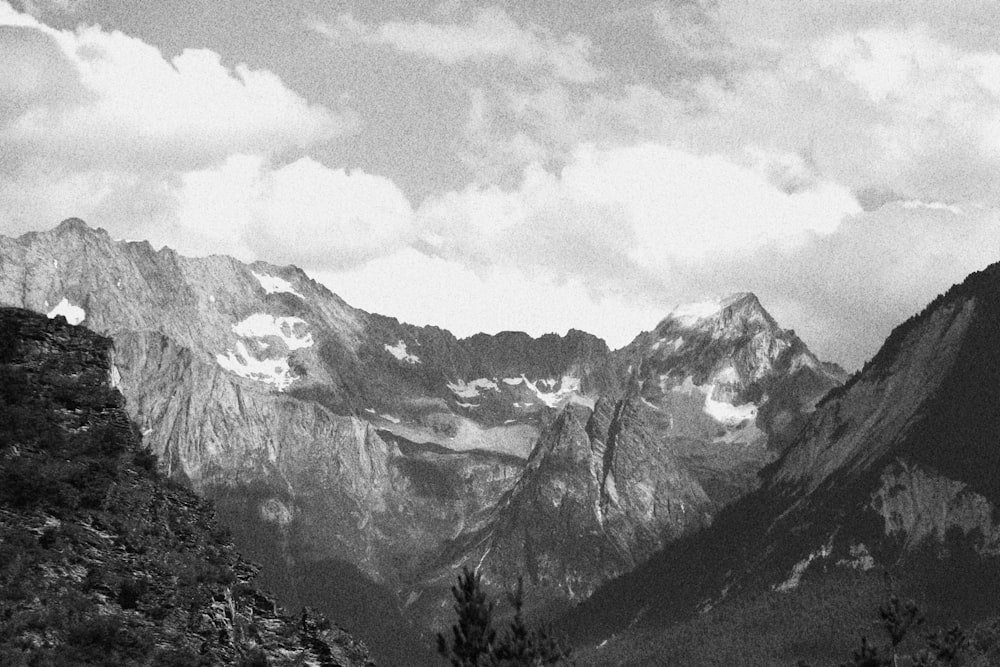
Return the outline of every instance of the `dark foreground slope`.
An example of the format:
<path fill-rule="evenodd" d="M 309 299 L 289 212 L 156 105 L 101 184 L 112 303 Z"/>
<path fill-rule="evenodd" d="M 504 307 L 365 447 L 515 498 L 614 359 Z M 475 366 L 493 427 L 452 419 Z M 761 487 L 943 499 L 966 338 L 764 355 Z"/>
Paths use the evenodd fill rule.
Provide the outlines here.
<path fill-rule="evenodd" d="M 157 477 L 154 459 L 140 447 L 139 435 L 125 413 L 109 359 L 111 341 L 79 327 L 22 310 L 0 309 L 0 665 L 370 665 L 365 647 L 318 616 L 283 616 L 273 600 L 253 586 L 255 567 L 242 560 L 204 502 L 185 489 Z"/>
<path fill-rule="evenodd" d="M 886 593 L 881 572 L 891 573 L 895 589 L 919 600 L 933 619 L 974 624 L 1000 613 L 1000 326 L 1000 265 L 993 265 L 950 290 L 893 332 L 879 353 L 842 388 L 832 391 L 819 405 L 780 460 L 765 470 L 763 486 L 723 511 L 709 530 L 671 544 L 634 572 L 603 588 L 566 620 L 580 642 L 613 641 L 590 656 L 596 664 L 626 664 L 649 664 L 664 659 L 638 649 L 642 642 L 692 629 L 731 641 L 735 632 L 752 645 L 765 647 L 781 633 L 802 635 L 781 654 L 792 664 L 800 657 L 822 665 L 847 656 L 837 652 L 832 632 L 825 644 L 818 637 L 835 623 L 871 634 L 875 603 Z M 764 608 L 794 607 L 798 599 L 807 601 L 782 624 Z M 828 588 L 829 581 L 848 574 L 858 577 L 850 585 Z M 733 664 L 712 661 L 705 650 L 684 664 Z"/>

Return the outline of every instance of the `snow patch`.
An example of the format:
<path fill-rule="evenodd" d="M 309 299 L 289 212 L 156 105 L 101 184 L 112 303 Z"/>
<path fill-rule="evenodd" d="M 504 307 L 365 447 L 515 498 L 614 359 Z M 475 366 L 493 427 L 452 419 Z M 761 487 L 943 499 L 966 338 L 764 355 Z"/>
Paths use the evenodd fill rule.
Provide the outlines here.
<path fill-rule="evenodd" d="M 704 301 L 679 305 L 674 308 L 668 316 L 672 319 L 685 326 L 690 326 L 695 324 L 704 319 L 712 317 L 719 313 L 723 307 L 721 300 L 708 300 Z"/>
<path fill-rule="evenodd" d="M 382 418 L 394 424 L 399 424 L 402 420 L 391 415 L 385 414 L 384 413 L 379 415 Z"/>
<path fill-rule="evenodd" d="M 716 421 L 728 426 L 736 426 L 747 420 L 755 420 L 759 406 L 753 403 L 737 405 L 713 399 L 717 384 L 696 385 L 691 376 L 687 376 L 682 384 L 673 386 L 672 391 L 689 395 L 699 392 L 705 396 L 703 411 Z M 666 391 L 665 386 L 670 376 L 665 374 L 660 377 L 661 390 Z"/>
<path fill-rule="evenodd" d="M 236 345 L 236 351 L 227 351 L 226 355 L 216 354 L 217 363 L 226 370 L 245 378 L 273 385 L 280 391 L 284 391 L 296 378 L 291 372 L 287 358 L 275 359 L 258 359 L 251 354 L 243 342 L 239 341 Z"/>
<path fill-rule="evenodd" d="M 65 296 L 47 315 L 50 319 L 60 315 L 64 317 L 70 325 L 78 325 L 86 319 L 86 311 L 82 308 L 71 304 Z"/>
<path fill-rule="evenodd" d="M 755 420 L 758 408 L 755 404 L 751 403 L 736 405 L 721 401 L 717 401 L 712 398 L 716 385 L 708 385 L 706 388 L 704 412 L 717 421 L 729 426 L 736 426 L 747 420 Z"/>
<path fill-rule="evenodd" d="M 480 396 L 480 389 L 491 389 L 495 391 L 499 391 L 499 387 L 494 381 L 484 378 L 480 378 L 467 382 L 463 380 L 459 380 L 454 383 L 447 383 L 448 388 L 457 396 L 463 398 L 474 398 Z"/>
<path fill-rule="evenodd" d="M 290 293 L 302 299 L 306 298 L 302 294 L 295 290 L 293 285 L 288 281 L 281 278 L 265 274 L 259 274 L 255 272 L 251 272 L 259 282 L 261 286 L 267 294 L 278 293 Z"/>
<path fill-rule="evenodd" d="M 516 386 L 520 384 L 525 380 L 522 376 L 518 378 L 503 378 L 502 382 L 510 386 Z"/>
<path fill-rule="evenodd" d="M 466 403 L 462 402 L 456 402 L 457 405 L 464 408 L 468 409 L 477 408 L 479 407 L 479 404 Z"/>
<path fill-rule="evenodd" d="M 572 376 L 564 376 L 559 380 L 547 379 L 543 379 L 536 382 L 532 382 L 522 376 L 525 385 L 534 392 L 540 401 L 550 408 L 554 408 L 580 390 L 580 379 Z M 544 391 L 537 386 L 541 384 L 546 386 L 551 391 Z M 556 390 L 551 390 L 556 386 L 560 387 Z"/>
<path fill-rule="evenodd" d="M 408 353 L 406 343 L 400 339 L 396 345 L 392 346 L 385 344 L 384 348 L 397 359 L 404 362 L 412 364 L 421 363 L 420 359 L 415 355 Z"/>
<path fill-rule="evenodd" d="M 273 336 L 280 338 L 284 341 L 289 350 L 301 349 L 313 346 L 314 342 L 310 333 L 302 331 L 309 324 L 304 320 L 297 317 L 277 317 L 262 313 L 255 313 L 233 327 L 233 331 L 239 336 L 245 338 L 265 338 Z"/>

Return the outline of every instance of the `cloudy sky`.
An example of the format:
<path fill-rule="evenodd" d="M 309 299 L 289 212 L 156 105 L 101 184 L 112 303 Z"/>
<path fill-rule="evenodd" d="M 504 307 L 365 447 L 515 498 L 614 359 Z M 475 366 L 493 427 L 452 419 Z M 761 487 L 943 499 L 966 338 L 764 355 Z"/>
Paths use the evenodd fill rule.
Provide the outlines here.
<path fill-rule="evenodd" d="M 354 305 L 419 324 L 434 323 L 460 334 L 518 328 L 537 334 L 580 327 L 621 346 L 681 302 L 753 290 L 784 327 L 793 328 L 822 356 L 854 369 L 875 351 L 889 330 L 954 282 L 1000 258 L 1000 4 L 990 0 L 694 0 L 613 3 L 594 0 L 534 0 L 521 2 L 262 0 L 0 0 L 0 233 L 14 236 L 76 215 L 120 238 L 147 238 L 191 254 L 219 253 L 300 265 Z"/>

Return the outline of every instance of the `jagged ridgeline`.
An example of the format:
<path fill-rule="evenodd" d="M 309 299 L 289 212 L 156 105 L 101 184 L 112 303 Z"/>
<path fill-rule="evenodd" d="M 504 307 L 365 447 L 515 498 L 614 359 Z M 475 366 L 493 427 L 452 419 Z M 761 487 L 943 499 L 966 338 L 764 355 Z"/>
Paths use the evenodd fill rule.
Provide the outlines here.
<path fill-rule="evenodd" d="M 600 584 L 637 566 L 667 543 L 707 525 L 722 508 L 758 486 L 758 470 L 779 457 L 822 395 L 843 380 L 839 369 L 819 361 L 792 331 L 781 328 L 752 293 L 676 308 L 656 326 L 619 351 L 582 330 L 534 337 L 514 331 L 459 339 L 442 328 L 414 326 L 352 307 L 297 268 L 219 256 L 189 258 L 145 242 L 118 241 L 78 220 L 67 220 L 51 231 L 0 239 L 0 302 L 67 319 L 115 339 L 114 359 L 128 411 L 165 474 L 212 501 L 241 551 L 261 566 L 260 580 L 288 607 L 317 606 L 367 641 L 380 665 L 433 664 L 432 637 L 453 620 L 451 585 L 463 565 L 482 570 L 484 583 L 499 599 L 524 575 L 526 612 L 550 614 L 582 601 Z"/>
<path fill-rule="evenodd" d="M 67 323 L 61 316 L 51 319 L 25 310 L 0 308 L 0 664 L 5 666 L 98 664 L 103 665 L 372 665 L 364 646 L 321 617 L 307 613 L 294 617 L 283 615 L 273 599 L 254 586 L 255 567 L 242 559 L 204 500 L 157 474 L 155 458 L 142 448 L 139 433 L 123 409 L 124 399 L 113 386 L 118 377 L 110 362 L 111 340 Z"/>

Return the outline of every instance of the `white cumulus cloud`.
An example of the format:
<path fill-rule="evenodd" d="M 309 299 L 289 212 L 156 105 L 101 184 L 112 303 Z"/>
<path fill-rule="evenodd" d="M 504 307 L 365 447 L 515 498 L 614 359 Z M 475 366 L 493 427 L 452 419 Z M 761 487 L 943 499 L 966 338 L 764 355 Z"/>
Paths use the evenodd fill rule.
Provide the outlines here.
<path fill-rule="evenodd" d="M 233 156 L 222 165 L 184 174 L 177 194 L 182 232 L 176 240 L 191 252 L 224 251 L 246 258 L 266 258 L 273 261 L 320 267 L 352 265 L 390 252 L 413 239 L 413 211 L 404 194 L 389 179 L 364 172 L 330 168 L 306 156 L 283 166 L 275 167 L 255 156 Z"/>
<path fill-rule="evenodd" d="M 286 87 L 274 73 L 238 65 L 231 69 L 222 64 L 219 54 L 205 49 L 188 49 L 168 61 L 157 48 L 119 32 L 106 32 L 98 26 L 82 26 L 73 31 L 54 30 L 0 3 L 0 26 L 6 29 L 3 50 L 9 58 L 29 60 L 41 49 L 51 58 L 53 45 L 61 55 L 61 66 L 76 78 L 58 107 L 45 100 L 23 100 L 20 108 L 7 115 L 0 137 L 4 148 L 28 155 L 42 155 L 62 164 L 107 167 L 166 165 L 181 167 L 198 166 L 236 152 L 269 154 L 326 140 L 348 129 L 348 123 L 321 106 L 313 105 Z M 5 70 L 7 85 L 18 81 L 18 72 Z M 59 95 L 38 89 L 39 95 Z M 21 76 L 35 76 L 30 70 Z"/>
<path fill-rule="evenodd" d="M 430 246 L 443 257 L 461 260 L 471 267 L 484 264 L 518 266 L 530 272 L 578 278 L 600 294 L 610 290 L 643 289 L 676 280 L 673 270 L 677 265 L 750 252 L 766 245 L 795 248 L 815 236 L 834 232 L 845 217 L 861 211 L 849 190 L 822 179 L 790 191 L 772 183 L 769 176 L 719 156 L 701 156 L 663 145 L 645 144 L 604 150 L 591 146 L 580 147 L 558 174 L 536 165 L 527 168 L 518 188 L 476 187 L 430 199 L 417 212 Z"/>
<path fill-rule="evenodd" d="M 177 222 L 178 188 L 186 173 L 211 168 L 236 155 L 251 155 L 263 160 L 304 149 L 348 132 L 354 126 L 350 114 L 337 114 L 322 106 L 309 103 L 271 72 L 238 65 L 229 68 L 213 50 L 189 49 L 168 60 L 157 48 L 126 34 L 83 24 L 74 30 L 56 30 L 0 1 L 0 213 L 7 233 L 47 227 L 65 217 L 78 216 L 111 229 L 157 228 Z"/>

